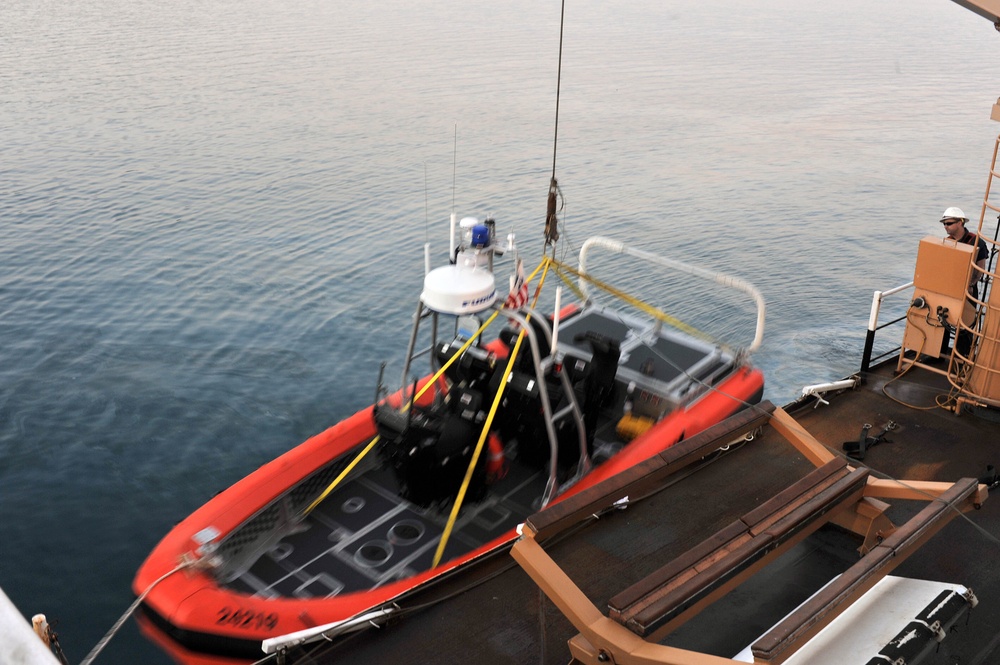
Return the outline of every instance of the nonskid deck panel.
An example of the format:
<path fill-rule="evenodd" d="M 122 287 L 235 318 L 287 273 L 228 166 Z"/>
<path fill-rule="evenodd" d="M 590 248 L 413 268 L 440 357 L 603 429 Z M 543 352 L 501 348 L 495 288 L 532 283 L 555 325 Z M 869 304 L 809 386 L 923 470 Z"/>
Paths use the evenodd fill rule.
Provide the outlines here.
<path fill-rule="evenodd" d="M 447 510 L 424 509 L 402 500 L 393 491 L 394 482 L 387 471 L 374 470 L 348 482 L 306 518 L 297 532 L 285 537 L 225 586 L 236 591 L 271 598 L 328 598 L 344 593 L 374 588 L 429 568 L 448 517 Z M 468 505 L 462 512 L 445 553 L 445 559 L 480 546 L 507 532 L 538 509 L 531 499 L 540 495 L 546 479 L 542 471 L 519 467 L 509 473 L 499 493 L 493 491 L 483 502 Z"/>
<path fill-rule="evenodd" d="M 567 321 L 560 329 L 560 348 L 562 353 L 589 358 L 590 352 L 586 345 L 576 341 L 576 335 L 589 331 L 617 340 L 621 345 L 622 352 L 618 380 L 624 384 L 635 375 L 645 376 L 650 388 L 679 400 L 685 384 L 708 375 L 707 367 L 731 364 L 732 358 L 723 353 L 714 345 L 675 333 L 656 324 L 632 319 L 615 312 L 595 308 L 586 311 Z"/>

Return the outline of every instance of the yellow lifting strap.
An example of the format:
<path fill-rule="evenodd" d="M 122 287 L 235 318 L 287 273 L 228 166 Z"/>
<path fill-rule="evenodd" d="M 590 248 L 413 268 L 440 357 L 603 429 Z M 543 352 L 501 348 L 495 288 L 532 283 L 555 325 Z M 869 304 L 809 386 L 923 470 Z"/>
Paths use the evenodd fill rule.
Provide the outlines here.
<path fill-rule="evenodd" d="M 569 273 L 579 278 L 587 281 L 655 318 L 679 330 L 706 340 L 714 341 L 711 336 L 667 314 L 660 309 L 622 291 L 592 276 L 553 259 L 549 259 L 558 275 L 582 298 L 580 291 L 572 286 L 572 283 L 564 273 Z"/>
<path fill-rule="evenodd" d="M 491 408 L 481 431 L 480 436 L 443 532 L 433 559 L 432 568 L 436 568 L 441 561 L 444 551 L 453 529 L 476 467 L 489 433 L 490 428 L 500 404 L 509 377 L 526 332 L 522 329 L 509 356 L 507 364 Z M 541 269 L 545 268 L 535 292 L 532 306 L 536 306 L 547 271 L 549 259 L 545 258 L 526 280 L 529 284 Z"/>
<path fill-rule="evenodd" d="M 415 395 L 401 408 L 405 411 L 410 408 L 426 391 L 430 386 L 435 385 L 438 380 L 444 373 L 472 344 L 494 320 L 500 312 L 494 312 L 466 342 L 451 357 Z M 375 446 L 380 438 L 377 434 L 354 459 L 332 482 L 303 512 L 301 517 L 305 518 L 321 503 L 326 499 L 329 495 Z"/>
<path fill-rule="evenodd" d="M 509 357 L 502 379 L 498 388 L 497 393 L 485 422 L 475 449 L 440 540 L 433 559 L 432 568 L 436 568 L 441 560 L 469 486 L 476 466 L 489 433 L 489 429 L 500 405 L 505 387 L 524 336 L 524 331 L 522 330 Z"/>
<path fill-rule="evenodd" d="M 565 273 L 561 269 L 562 264 L 555 259 L 549 258 L 548 261 L 553 267 L 556 273 L 564 283 L 582 303 L 588 299 L 577 283 L 569 279 Z"/>

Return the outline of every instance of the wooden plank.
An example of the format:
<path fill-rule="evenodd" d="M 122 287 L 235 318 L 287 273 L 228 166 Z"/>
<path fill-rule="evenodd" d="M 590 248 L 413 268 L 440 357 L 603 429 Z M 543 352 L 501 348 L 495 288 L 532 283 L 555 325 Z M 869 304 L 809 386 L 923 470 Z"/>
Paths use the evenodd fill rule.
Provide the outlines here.
<path fill-rule="evenodd" d="M 853 507 L 863 497 L 863 490 L 870 472 L 867 468 L 860 468 L 838 478 L 832 483 L 820 488 L 807 501 L 796 506 L 773 522 L 766 521 L 757 527 L 780 542 L 797 532 L 807 525 L 830 513 L 849 506 Z M 750 532 L 756 532 L 755 528 Z"/>
<path fill-rule="evenodd" d="M 629 607 L 644 597 L 669 584 L 688 569 L 693 569 L 700 561 L 703 569 L 712 562 L 702 562 L 714 555 L 716 559 L 719 553 L 757 526 L 761 533 L 777 519 L 768 519 L 776 514 L 781 518 L 802 502 L 812 498 L 818 492 L 817 487 L 824 489 L 832 482 L 831 477 L 836 474 L 835 481 L 847 474 L 845 461 L 839 458 L 812 472 L 757 508 L 713 535 L 659 569 L 615 596 L 609 602 L 609 609 L 613 617 L 618 616 Z"/>
<path fill-rule="evenodd" d="M 933 501 L 834 581 L 815 595 L 751 646 L 755 661 L 780 663 L 829 623 L 866 592 L 880 579 L 890 572 L 956 515 L 964 503 L 976 499 L 978 484 L 975 479 L 962 479 Z"/>
<path fill-rule="evenodd" d="M 742 516 L 741 520 L 754 532 L 759 532 L 794 508 L 801 499 L 836 474 L 839 478 L 847 474 L 847 461 L 842 458 L 837 458 L 813 471 L 785 489 L 755 509 Z"/>
<path fill-rule="evenodd" d="M 690 571 L 695 574 L 694 566 L 708 555 L 726 547 L 739 538 L 748 534 L 747 526 L 738 519 L 712 536 L 643 579 L 627 588 L 610 599 L 608 604 L 610 617 L 618 620 L 625 611 L 643 598 L 682 576 L 685 571 Z"/>
<path fill-rule="evenodd" d="M 659 629 L 724 586 L 737 584 L 744 573 L 801 533 L 814 531 L 822 522 L 822 517 L 860 499 L 868 476 L 868 469 L 853 470 L 842 461 L 833 461 L 814 471 L 747 515 L 614 597 L 609 604 L 609 616 L 643 637 Z"/>
<path fill-rule="evenodd" d="M 715 560 L 711 565 L 698 571 L 697 576 L 686 579 L 680 584 L 651 594 L 629 609 L 622 617 L 624 625 L 638 635 L 647 636 L 692 607 L 727 582 L 733 579 L 759 561 L 775 547 L 772 538 L 766 535 L 748 537 L 734 548 L 726 550 L 725 556 Z"/>
<path fill-rule="evenodd" d="M 629 495 L 643 494 L 669 476 L 698 461 L 708 454 L 739 436 L 767 423 L 776 407 L 771 402 L 766 401 L 739 412 L 725 420 L 671 447 L 657 455 L 531 516 L 526 520 L 525 527 L 531 529 L 540 540 L 560 532 Z"/>
<path fill-rule="evenodd" d="M 930 498 L 937 497 L 952 487 L 952 483 L 939 481 L 928 481 L 908 480 L 904 482 L 892 479 L 870 479 L 865 492 L 866 496 L 890 500 L 913 500 L 924 501 Z M 979 506 L 987 500 L 988 492 L 984 486 L 977 491 L 977 495 L 973 503 Z"/>

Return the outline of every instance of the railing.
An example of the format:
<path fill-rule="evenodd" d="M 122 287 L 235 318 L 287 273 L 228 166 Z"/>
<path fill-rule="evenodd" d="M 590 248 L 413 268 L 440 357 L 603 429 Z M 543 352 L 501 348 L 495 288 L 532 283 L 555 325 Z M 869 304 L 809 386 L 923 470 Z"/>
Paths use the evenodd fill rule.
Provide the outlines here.
<path fill-rule="evenodd" d="M 992 161 L 976 234 L 979 240 L 989 251 L 985 269 L 972 262 L 969 268 L 970 278 L 975 274 L 980 285 L 977 297 L 969 296 L 968 300 L 975 308 L 976 314 L 971 323 L 957 319 L 954 323 L 955 342 L 950 353 L 947 372 L 938 372 L 946 375 L 959 398 L 959 402 L 986 403 L 1000 407 L 1000 298 L 992 298 L 991 290 L 1000 275 L 997 259 L 1000 254 L 1000 205 L 993 187 L 995 178 L 1000 177 L 1000 136 L 995 143 Z M 861 373 L 868 372 L 873 362 L 902 350 L 902 344 L 876 357 L 872 357 L 876 332 L 886 327 L 905 321 L 906 315 L 879 325 L 882 302 L 885 298 L 913 288 L 913 281 L 888 290 L 874 292 L 865 345 L 861 365 Z M 970 342 L 965 350 L 959 351 L 958 336 L 963 334 Z M 994 216 L 998 219 L 990 238 L 986 221 Z"/>
<path fill-rule="evenodd" d="M 690 274 L 715 283 L 721 286 L 741 292 L 753 299 L 756 312 L 755 337 L 745 350 L 749 353 L 757 352 L 763 341 L 766 306 L 763 296 L 757 288 L 745 280 L 656 255 L 645 251 L 630 247 L 621 242 L 607 238 L 598 236 L 587 239 L 581 248 L 579 255 L 579 269 L 581 273 L 587 273 L 587 254 L 593 247 L 600 247 L 616 253 L 622 253 L 645 260 L 651 263 Z M 589 297 L 589 287 L 585 279 L 581 279 L 579 284 L 584 296 Z"/>
<path fill-rule="evenodd" d="M 872 361 L 878 360 L 901 350 L 902 346 L 883 353 L 873 358 L 874 339 L 877 331 L 906 320 L 906 314 L 891 321 L 879 325 L 878 321 L 883 299 L 911 288 L 915 285 L 911 282 L 883 291 L 874 291 L 868 327 L 861 365 L 861 372 L 865 373 L 869 371 Z"/>

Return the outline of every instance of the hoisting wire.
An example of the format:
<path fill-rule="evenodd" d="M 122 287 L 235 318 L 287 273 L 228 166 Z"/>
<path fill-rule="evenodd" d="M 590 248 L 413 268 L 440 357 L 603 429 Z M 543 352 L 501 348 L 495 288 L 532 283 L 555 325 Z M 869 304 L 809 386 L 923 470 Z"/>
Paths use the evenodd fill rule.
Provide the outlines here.
<path fill-rule="evenodd" d="M 160 583 L 172 575 L 180 571 L 197 564 L 201 559 L 185 559 L 176 567 L 163 575 L 148 586 L 137 598 L 120 618 L 116 622 L 108 632 L 82 661 L 80 665 L 90 665 L 118 631 L 125 622 L 135 611 L 150 592 Z"/>
<path fill-rule="evenodd" d="M 561 73 L 565 9 L 565 0 L 561 4 L 560 31 L 557 76 L 557 84 L 554 129 L 552 171 L 547 200 L 547 209 L 545 223 L 545 245 L 552 245 L 557 241 L 559 236 L 557 227 L 558 223 L 556 216 L 556 206 L 558 190 L 558 184 L 555 176 L 556 172 L 556 161 L 558 138 L 558 128 L 561 80 Z"/>
<path fill-rule="evenodd" d="M 438 380 L 444 373 L 475 341 L 499 314 L 498 310 L 492 314 L 469 339 L 442 366 L 424 385 L 412 398 L 407 404 L 402 405 L 402 410 L 406 411 L 425 393 L 430 386 L 435 385 Z M 301 519 L 305 518 L 328 497 L 331 492 L 336 488 L 374 447 L 380 439 L 377 434 L 366 446 L 312 503 L 302 512 Z"/>
<path fill-rule="evenodd" d="M 563 47 L 564 20 L 565 14 L 565 0 L 561 4 L 560 31 L 557 70 L 557 81 L 556 100 L 554 130 L 553 153 L 553 160 L 551 178 L 554 184 L 556 171 L 556 158 L 558 134 L 558 128 L 561 82 L 561 71 Z"/>
<path fill-rule="evenodd" d="M 525 330 L 521 329 L 513 348 L 510 353 L 495 397 L 483 426 L 476 446 L 439 542 L 432 563 L 432 568 L 436 568 L 440 563 L 445 549 L 453 529 L 479 459 L 486 441 L 489 435 L 490 428 L 500 405 L 507 383 L 525 335 Z M 549 259 L 545 258 L 531 274 L 533 279 L 543 267 L 547 268 Z M 534 297 L 533 306 L 537 303 L 539 296 L 541 284 L 545 276 L 544 271 Z M 497 310 L 490 318 L 497 316 L 503 310 Z M 530 321 L 530 314 L 526 320 Z"/>

